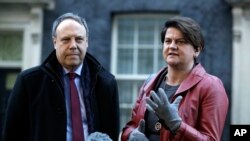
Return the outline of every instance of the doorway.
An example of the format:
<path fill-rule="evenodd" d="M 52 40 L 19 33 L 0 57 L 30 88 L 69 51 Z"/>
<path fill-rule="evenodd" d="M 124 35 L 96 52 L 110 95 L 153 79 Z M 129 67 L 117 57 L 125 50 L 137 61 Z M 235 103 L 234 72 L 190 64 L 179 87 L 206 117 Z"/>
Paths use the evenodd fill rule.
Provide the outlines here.
<path fill-rule="evenodd" d="M 22 69 L 5 68 L 0 68 L 0 134 L 1 132 L 2 134 L 2 130 L 4 118 L 7 104 L 9 96 L 16 80 L 17 75 L 18 75 L 21 70 Z M 1 139 L 1 134 L 0 135 L 0 141 Z"/>

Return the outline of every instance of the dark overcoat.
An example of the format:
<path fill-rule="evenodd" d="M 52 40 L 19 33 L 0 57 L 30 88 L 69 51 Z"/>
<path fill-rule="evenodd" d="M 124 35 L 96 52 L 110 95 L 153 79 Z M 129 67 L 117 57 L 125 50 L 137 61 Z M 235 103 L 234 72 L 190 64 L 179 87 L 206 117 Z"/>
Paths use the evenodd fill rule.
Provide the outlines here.
<path fill-rule="evenodd" d="M 17 79 L 12 92 L 9 98 L 3 130 L 3 141 L 16 141 L 20 140 L 27 141 L 66 141 L 66 126 L 67 122 L 66 115 L 66 108 L 64 90 L 62 66 L 58 62 L 54 50 L 45 61 L 41 65 L 24 71 L 20 73 Z M 84 60 L 81 78 L 82 84 L 86 90 L 87 94 L 84 95 L 84 102 L 88 102 L 88 107 L 91 112 L 89 130 L 90 133 L 97 131 L 108 134 L 114 141 L 118 139 L 119 131 L 119 105 L 117 83 L 114 76 L 103 68 L 94 57 L 87 53 Z M 86 82 L 88 82 L 86 87 Z"/>

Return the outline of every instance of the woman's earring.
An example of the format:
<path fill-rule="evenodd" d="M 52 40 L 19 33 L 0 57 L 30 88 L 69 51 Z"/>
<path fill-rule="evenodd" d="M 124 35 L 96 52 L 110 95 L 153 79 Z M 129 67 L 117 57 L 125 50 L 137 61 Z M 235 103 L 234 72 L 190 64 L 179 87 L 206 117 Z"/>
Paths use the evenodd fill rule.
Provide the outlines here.
<path fill-rule="evenodd" d="M 194 57 L 195 60 L 197 58 L 197 54 L 195 52 Z"/>

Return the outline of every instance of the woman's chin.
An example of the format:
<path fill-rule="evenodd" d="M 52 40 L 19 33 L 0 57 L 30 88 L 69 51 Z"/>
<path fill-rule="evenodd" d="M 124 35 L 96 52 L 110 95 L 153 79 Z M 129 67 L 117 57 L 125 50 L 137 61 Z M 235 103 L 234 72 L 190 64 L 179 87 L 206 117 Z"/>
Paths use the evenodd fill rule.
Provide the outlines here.
<path fill-rule="evenodd" d="M 175 66 L 179 63 L 175 60 L 168 60 L 167 63 L 169 66 Z"/>

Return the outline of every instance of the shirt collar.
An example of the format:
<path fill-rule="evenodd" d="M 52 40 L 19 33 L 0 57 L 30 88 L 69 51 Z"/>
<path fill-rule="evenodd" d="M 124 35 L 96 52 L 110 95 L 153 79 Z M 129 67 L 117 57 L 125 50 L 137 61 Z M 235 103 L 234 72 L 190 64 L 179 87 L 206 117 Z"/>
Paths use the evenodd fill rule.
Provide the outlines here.
<path fill-rule="evenodd" d="M 82 63 L 74 72 L 75 73 L 79 76 L 81 76 L 81 72 L 83 65 Z M 64 67 L 63 66 L 64 74 L 65 75 L 67 74 L 71 71 L 68 70 Z"/>

